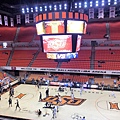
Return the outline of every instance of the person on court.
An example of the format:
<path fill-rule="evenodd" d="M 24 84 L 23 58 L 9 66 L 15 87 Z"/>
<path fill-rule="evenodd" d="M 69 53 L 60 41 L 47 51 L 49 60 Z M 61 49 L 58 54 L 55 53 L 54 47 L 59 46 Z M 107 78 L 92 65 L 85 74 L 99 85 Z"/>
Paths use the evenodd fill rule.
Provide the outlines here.
<path fill-rule="evenodd" d="M 74 93 L 72 91 L 71 94 L 72 104 L 74 101 Z"/>
<path fill-rule="evenodd" d="M 1 100 L 1 93 L 0 95 L 0 102 Z"/>
<path fill-rule="evenodd" d="M 9 107 L 12 107 L 12 100 L 10 96 L 8 102 L 9 103 Z"/>
<path fill-rule="evenodd" d="M 42 100 L 42 93 L 40 91 L 39 102 Z"/>
<path fill-rule="evenodd" d="M 112 90 L 112 92 L 109 96 L 109 97 L 113 97 L 116 98 L 116 96 L 114 92 Z"/>
<path fill-rule="evenodd" d="M 58 100 L 60 104 L 62 101 L 62 99 L 60 95 L 58 95 Z"/>
<path fill-rule="evenodd" d="M 41 116 L 42 111 L 40 109 L 36 111 L 36 112 L 39 118 L 40 114 Z"/>
<path fill-rule="evenodd" d="M 56 111 L 55 105 L 52 110 L 53 114 L 53 118 L 52 116 L 53 119 L 56 118 L 56 114 L 57 110 Z"/>
<path fill-rule="evenodd" d="M 82 95 L 83 90 L 83 86 L 84 85 L 80 86 L 80 95 Z"/>
<path fill-rule="evenodd" d="M 47 88 L 46 93 L 46 99 L 49 95 L 49 88 Z"/>
<path fill-rule="evenodd" d="M 16 107 L 15 112 L 17 109 L 18 107 L 20 111 L 22 109 L 20 108 L 18 98 L 16 102 L 15 105 L 16 103 Z"/>

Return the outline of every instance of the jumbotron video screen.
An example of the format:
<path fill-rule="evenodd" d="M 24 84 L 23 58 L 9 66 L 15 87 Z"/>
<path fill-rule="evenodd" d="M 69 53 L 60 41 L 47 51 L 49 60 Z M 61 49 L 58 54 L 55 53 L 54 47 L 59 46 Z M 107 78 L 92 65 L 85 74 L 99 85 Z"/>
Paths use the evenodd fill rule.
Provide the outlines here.
<path fill-rule="evenodd" d="M 66 22 L 63 20 L 57 20 L 55 21 L 46 21 L 40 22 L 36 24 L 37 34 L 38 35 L 40 35 L 49 34 L 47 35 L 52 34 L 50 35 L 55 34 L 84 34 L 86 33 L 86 29 L 87 25 L 85 21 L 69 20 L 66 21 Z"/>
<path fill-rule="evenodd" d="M 72 52 L 72 35 L 51 35 L 47 36 L 42 36 L 43 38 L 43 50 L 45 53 L 52 52 Z"/>
<path fill-rule="evenodd" d="M 64 21 L 45 21 L 43 22 L 37 23 L 36 25 L 37 31 L 37 35 L 46 34 L 60 34 L 60 33 L 64 34 L 65 32 L 65 31 L 64 27 L 65 29 L 64 25 Z"/>
<path fill-rule="evenodd" d="M 51 21 L 53 20 L 45 21 L 41 21 L 37 23 L 36 22 L 37 35 L 41 36 L 40 37 L 42 49 L 43 52 L 46 53 L 47 58 L 50 59 L 58 60 L 65 59 L 73 59 L 78 57 L 78 52 L 80 49 L 82 37 L 83 34 L 86 34 L 86 29 L 87 25 L 86 21 L 82 20 L 73 20 L 69 19 L 65 20 L 64 19 L 62 20 L 57 20 Z"/>

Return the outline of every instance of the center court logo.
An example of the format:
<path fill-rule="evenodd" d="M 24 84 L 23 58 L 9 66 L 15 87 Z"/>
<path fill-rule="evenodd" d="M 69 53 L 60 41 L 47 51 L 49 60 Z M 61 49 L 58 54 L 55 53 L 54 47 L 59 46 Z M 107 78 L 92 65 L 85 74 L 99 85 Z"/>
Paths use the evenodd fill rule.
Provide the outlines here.
<path fill-rule="evenodd" d="M 20 99 L 27 94 L 20 93 L 19 95 L 14 98 L 19 98 Z"/>
<path fill-rule="evenodd" d="M 74 103 L 72 100 L 70 96 L 61 96 L 62 101 L 61 102 L 59 105 L 62 106 L 66 104 L 69 105 L 77 106 L 83 103 L 86 99 L 76 98 L 74 98 Z M 56 96 L 50 96 L 41 100 L 43 101 L 41 102 L 49 102 L 54 105 L 57 105 L 58 97 Z"/>

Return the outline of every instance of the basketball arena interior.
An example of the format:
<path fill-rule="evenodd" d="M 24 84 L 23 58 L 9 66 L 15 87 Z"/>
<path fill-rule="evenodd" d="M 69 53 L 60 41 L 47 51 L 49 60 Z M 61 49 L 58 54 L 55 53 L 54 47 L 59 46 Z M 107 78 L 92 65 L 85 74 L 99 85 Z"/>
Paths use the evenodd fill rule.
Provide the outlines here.
<path fill-rule="evenodd" d="M 0 119 L 3 120 L 77 120 L 120 120 L 120 0 L 46 0 L 3 0 L 0 5 Z M 38 114 L 38 110 L 41 110 L 41 115 Z M 50 104 L 50 109 L 49 107 L 45 104 Z M 57 112 L 53 111 L 56 107 Z M 10 98 L 12 102 L 9 102 Z"/>

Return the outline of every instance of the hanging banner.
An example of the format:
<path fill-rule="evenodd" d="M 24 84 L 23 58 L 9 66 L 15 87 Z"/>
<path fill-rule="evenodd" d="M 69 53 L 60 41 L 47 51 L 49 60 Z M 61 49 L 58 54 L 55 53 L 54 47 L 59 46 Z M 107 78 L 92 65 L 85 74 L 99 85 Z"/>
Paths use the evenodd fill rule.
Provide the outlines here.
<path fill-rule="evenodd" d="M 8 17 L 6 16 L 4 16 L 4 20 L 5 26 L 8 26 Z"/>
<path fill-rule="evenodd" d="M 109 18 L 115 18 L 115 7 L 110 7 L 109 16 Z"/>
<path fill-rule="evenodd" d="M 2 25 L 2 16 L 0 14 L 0 25 Z"/>
<path fill-rule="evenodd" d="M 90 8 L 89 11 L 89 19 L 94 19 L 94 8 Z"/>
<path fill-rule="evenodd" d="M 12 18 L 10 18 L 10 23 L 12 28 L 14 25 L 14 19 Z"/>
<path fill-rule="evenodd" d="M 17 24 L 21 24 L 21 15 L 16 15 L 17 23 Z"/>
<path fill-rule="evenodd" d="M 100 18 L 104 18 L 104 8 L 98 8 L 98 16 L 99 20 Z"/>
<path fill-rule="evenodd" d="M 25 23 L 29 23 L 29 14 L 25 14 Z"/>
<path fill-rule="evenodd" d="M 39 13 L 34 13 L 33 16 L 33 22 L 36 22 L 36 17 L 38 14 Z"/>

